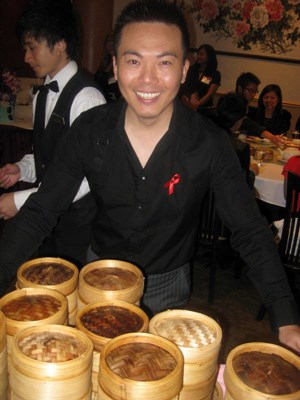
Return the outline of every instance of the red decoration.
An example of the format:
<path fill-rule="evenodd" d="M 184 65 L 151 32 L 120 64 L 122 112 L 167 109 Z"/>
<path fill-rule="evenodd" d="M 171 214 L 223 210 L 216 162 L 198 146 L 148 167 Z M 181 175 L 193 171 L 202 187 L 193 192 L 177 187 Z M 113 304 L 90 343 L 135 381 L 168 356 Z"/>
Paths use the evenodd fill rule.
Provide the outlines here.
<path fill-rule="evenodd" d="M 168 193 L 170 195 L 172 195 L 174 192 L 174 185 L 180 182 L 180 176 L 179 174 L 175 174 L 171 179 L 170 181 L 169 181 L 164 184 L 164 188 L 169 188 Z"/>

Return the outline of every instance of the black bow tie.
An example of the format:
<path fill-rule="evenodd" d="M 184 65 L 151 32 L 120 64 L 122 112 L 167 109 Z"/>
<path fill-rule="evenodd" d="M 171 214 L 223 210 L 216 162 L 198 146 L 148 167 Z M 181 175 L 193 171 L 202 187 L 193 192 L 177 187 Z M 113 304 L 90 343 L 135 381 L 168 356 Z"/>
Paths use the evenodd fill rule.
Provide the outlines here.
<path fill-rule="evenodd" d="M 37 85 L 33 87 L 33 94 L 35 94 L 39 91 L 45 91 L 45 89 L 48 93 L 49 89 L 53 91 L 54 92 L 59 92 L 59 87 L 57 81 L 51 81 L 50 83 L 43 85 Z"/>

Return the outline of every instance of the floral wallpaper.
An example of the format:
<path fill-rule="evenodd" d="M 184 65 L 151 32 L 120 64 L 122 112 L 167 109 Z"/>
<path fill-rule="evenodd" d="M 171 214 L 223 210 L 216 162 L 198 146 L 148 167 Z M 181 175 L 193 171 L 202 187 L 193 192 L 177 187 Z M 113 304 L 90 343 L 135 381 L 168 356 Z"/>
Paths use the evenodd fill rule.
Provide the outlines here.
<path fill-rule="evenodd" d="M 293 57 L 300 59 L 300 0 L 185 0 L 175 2 L 185 10 L 185 14 L 191 15 L 198 29 L 200 29 L 202 42 L 206 41 L 215 46 L 216 50 L 249 52 L 273 56 Z"/>

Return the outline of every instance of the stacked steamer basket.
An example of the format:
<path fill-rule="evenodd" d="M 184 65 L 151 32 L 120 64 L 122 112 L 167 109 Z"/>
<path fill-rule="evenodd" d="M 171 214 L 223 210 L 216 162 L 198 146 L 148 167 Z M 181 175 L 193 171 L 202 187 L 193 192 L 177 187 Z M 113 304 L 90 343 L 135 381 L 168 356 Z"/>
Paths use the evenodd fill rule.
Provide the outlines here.
<path fill-rule="evenodd" d="M 202 314 L 193 311 L 177 310 L 170 310 L 158 314 L 151 319 L 149 325 L 149 332 L 167 338 L 176 344 L 181 350 L 184 356 L 184 373 L 183 388 L 180 394 L 180 400 L 210 400 L 213 394 L 215 388 L 217 373 L 217 360 L 221 344 L 222 332 L 220 326 L 212 319 Z"/>
<path fill-rule="evenodd" d="M 224 374 L 224 380 L 226 389 L 225 400 L 300 400 L 300 357 L 291 352 L 283 347 L 268 343 L 257 342 L 255 343 L 247 343 L 234 348 L 229 354 L 227 358 Z"/>
<path fill-rule="evenodd" d="M 79 275 L 78 300 L 78 309 L 87 304 L 100 301 L 113 300 L 117 300 L 126 301 L 133 304 L 139 304 L 140 299 L 142 296 L 144 288 L 144 278 L 142 273 L 139 268 L 132 264 L 124 261 L 105 259 L 107 260 L 99 260 L 91 263 L 82 268 Z"/>
<path fill-rule="evenodd" d="M 84 333 L 90 338 L 94 345 L 92 375 L 92 400 L 97 400 L 99 365 L 100 353 L 104 345 L 113 338 L 127 333 L 140 332 L 147 332 L 149 320 L 146 314 L 136 305 L 122 301 L 115 300 L 113 301 L 106 301 L 94 303 L 84 306 L 78 313 L 76 317 L 76 327 Z"/>
<path fill-rule="evenodd" d="M 6 399 L 7 383 L 8 385 L 7 374 L 7 360 L 6 339 L 6 319 L 3 313 L 0 310 L 0 399 Z"/>
<path fill-rule="evenodd" d="M 98 400 L 178 400 L 178 395 L 182 387 L 183 381 L 183 355 L 179 348 L 172 342 L 164 338 L 146 333 L 133 333 L 120 336 L 110 340 L 103 348 L 100 357 L 99 383 L 98 390 Z"/>
<path fill-rule="evenodd" d="M 68 313 L 69 325 L 74 326 L 75 324 L 75 317 L 77 310 L 77 301 L 78 273 L 77 267 L 72 263 L 66 260 L 60 258 L 46 257 L 33 259 L 21 265 L 18 270 L 17 277 L 17 288 L 32 287 L 37 288 L 43 287 L 56 290 L 66 296 L 68 303 Z"/>
<path fill-rule="evenodd" d="M 61 293 L 51 290 L 43 288 L 38 289 L 32 288 L 23 288 L 25 289 L 16 290 L 4 296 L 0 300 L 0 308 L 6 317 L 7 349 L 9 379 L 11 372 L 11 350 L 13 338 L 18 332 L 32 326 L 38 326 L 46 324 L 57 324 L 66 325 L 68 320 L 67 301 L 65 297 Z"/>
<path fill-rule="evenodd" d="M 91 369 L 93 345 L 86 335 L 72 327 L 56 325 L 45 325 L 41 326 L 28 328 L 18 333 L 14 338 L 12 346 L 12 377 L 11 381 L 12 393 L 11 400 L 90 400 L 91 392 Z"/>

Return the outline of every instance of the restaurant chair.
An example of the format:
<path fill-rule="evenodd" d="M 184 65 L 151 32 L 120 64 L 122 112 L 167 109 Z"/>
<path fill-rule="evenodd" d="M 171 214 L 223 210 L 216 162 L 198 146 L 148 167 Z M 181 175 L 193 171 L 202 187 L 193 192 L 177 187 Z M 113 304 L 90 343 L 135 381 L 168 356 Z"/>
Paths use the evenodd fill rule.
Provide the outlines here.
<path fill-rule="evenodd" d="M 282 235 L 279 245 L 279 252 L 282 261 L 287 273 L 291 287 L 299 303 L 300 287 L 300 248 L 299 244 L 300 238 L 300 176 L 288 171 L 286 201 L 286 214 L 284 220 Z"/>
<path fill-rule="evenodd" d="M 278 248 L 281 259 L 287 274 L 288 281 L 298 303 L 300 306 L 300 248 L 299 244 L 300 238 L 300 176 L 288 171 L 287 185 L 286 202 L 285 214 L 282 233 Z M 257 320 L 261 320 L 265 317 L 266 309 L 262 304 L 257 315 Z"/>
<path fill-rule="evenodd" d="M 209 253 L 208 258 L 209 276 L 208 299 L 208 303 L 212 304 L 214 300 L 216 281 L 216 275 L 219 264 L 218 259 L 220 255 L 220 245 L 225 243 L 229 246 L 230 231 L 222 222 L 215 207 L 215 199 L 212 190 L 209 190 L 206 194 L 203 200 L 200 213 L 200 218 L 197 239 L 197 247 L 208 248 Z M 243 262 L 235 251 L 233 254 L 233 265 L 235 273 L 235 278 L 239 278 L 241 269 Z"/>

